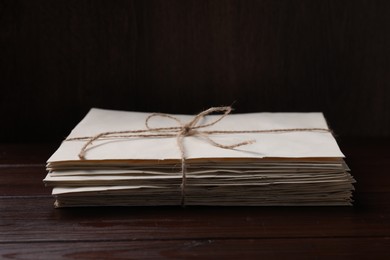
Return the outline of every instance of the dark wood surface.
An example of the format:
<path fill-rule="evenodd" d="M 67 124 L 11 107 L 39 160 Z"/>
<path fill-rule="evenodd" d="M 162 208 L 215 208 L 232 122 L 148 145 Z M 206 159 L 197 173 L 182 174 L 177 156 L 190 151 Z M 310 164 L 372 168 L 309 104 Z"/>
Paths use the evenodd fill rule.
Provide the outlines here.
<path fill-rule="evenodd" d="M 236 112 L 293 111 L 323 111 L 336 133 L 343 136 L 390 136 L 390 1 L 384 0 L 245 0 L 154 0 L 150 1 L 138 0 L 95 1 L 83 0 L 0 0 L 0 142 L 58 141 L 63 139 L 91 107 L 99 107 L 135 111 L 195 114 L 212 106 L 235 104 Z"/>
<path fill-rule="evenodd" d="M 123 207 L 54 209 L 50 189 L 44 187 L 42 180 L 46 174 L 45 169 L 45 161 L 56 148 L 58 144 L 0 144 L 0 259 L 90 259 L 195 258 L 231 259 L 244 258 L 260 259 L 262 257 L 269 259 L 290 258 L 305 259 L 387 259 L 390 253 L 390 176 L 389 172 L 390 162 L 389 139 L 370 138 L 370 139 L 345 138 L 339 140 L 341 148 L 347 157 L 347 161 L 356 180 L 355 205 L 351 207 L 185 207 Z"/>

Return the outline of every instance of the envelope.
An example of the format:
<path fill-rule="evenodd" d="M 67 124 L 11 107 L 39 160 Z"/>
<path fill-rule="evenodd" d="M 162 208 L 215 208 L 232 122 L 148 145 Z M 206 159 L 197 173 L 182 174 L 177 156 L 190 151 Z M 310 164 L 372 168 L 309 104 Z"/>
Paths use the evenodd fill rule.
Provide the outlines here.
<path fill-rule="evenodd" d="M 251 144 L 232 149 L 224 149 L 213 145 L 201 136 L 192 136 L 184 137 L 184 145 L 187 160 L 228 159 L 296 158 L 340 158 L 344 157 L 331 133 L 327 131 L 286 131 L 288 132 L 246 133 L 235 133 L 213 134 L 208 137 L 221 144 L 227 145 L 248 140 L 255 140 Z M 181 158 L 181 154 L 175 137 L 150 137 L 146 138 L 115 138 L 95 140 L 87 150 L 86 159 L 94 161 L 139 161 L 148 160 L 156 161 L 173 160 L 178 162 Z M 204 129 L 210 131 L 235 131 L 316 128 L 329 129 L 322 113 L 249 113 L 247 114 L 231 114 L 216 124 Z M 145 129 L 145 121 L 150 113 L 116 111 L 93 108 L 73 130 L 67 139 L 81 137 L 92 137 L 100 133 L 106 132 Z M 69 141 L 65 140 L 54 154 L 49 158 L 48 163 L 53 164 L 60 162 L 80 162 L 78 155 L 87 140 L 75 140 Z M 155 127 L 167 127 L 178 126 L 176 121 L 165 118 L 156 118 L 149 123 Z M 182 115 L 173 115 L 183 122 L 189 122 L 194 116 Z M 205 117 L 203 123 L 207 123 L 216 119 L 219 115 L 210 115 Z"/>

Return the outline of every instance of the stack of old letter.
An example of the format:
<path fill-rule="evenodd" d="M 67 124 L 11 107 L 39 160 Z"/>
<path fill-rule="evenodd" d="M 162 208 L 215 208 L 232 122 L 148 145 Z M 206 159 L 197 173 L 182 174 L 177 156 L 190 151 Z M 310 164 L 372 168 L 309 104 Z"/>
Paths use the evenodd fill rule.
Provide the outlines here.
<path fill-rule="evenodd" d="M 344 157 L 327 125 L 322 113 L 268 113 L 228 114 L 229 106 L 205 111 L 197 117 L 186 115 L 172 115 L 92 109 L 76 127 L 47 162 L 48 174 L 44 180 L 45 184 L 52 187 L 56 207 L 94 206 L 195 205 L 232 206 L 305 205 L 351 205 L 354 179 L 343 159 Z M 223 114 L 208 114 L 215 111 Z"/>

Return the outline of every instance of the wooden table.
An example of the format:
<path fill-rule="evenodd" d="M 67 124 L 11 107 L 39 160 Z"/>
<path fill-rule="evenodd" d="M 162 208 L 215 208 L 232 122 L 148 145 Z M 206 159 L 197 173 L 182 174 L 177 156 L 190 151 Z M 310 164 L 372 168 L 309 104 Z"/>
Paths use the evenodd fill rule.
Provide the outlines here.
<path fill-rule="evenodd" d="M 186 207 L 122 207 L 54 209 L 50 189 L 44 187 L 42 180 L 46 174 L 45 169 L 45 161 L 54 151 L 59 144 L 0 144 L 0 256 L 5 259 L 83 259 L 196 258 L 203 257 L 216 259 L 225 258 L 268 258 L 331 259 L 335 258 L 376 259 L 390 257 L 390 140 L 386 139 L 372 139 L 344 138 L 339 141 L 348 163 L 356 180 L 355 205 L 351 207 Z"/>

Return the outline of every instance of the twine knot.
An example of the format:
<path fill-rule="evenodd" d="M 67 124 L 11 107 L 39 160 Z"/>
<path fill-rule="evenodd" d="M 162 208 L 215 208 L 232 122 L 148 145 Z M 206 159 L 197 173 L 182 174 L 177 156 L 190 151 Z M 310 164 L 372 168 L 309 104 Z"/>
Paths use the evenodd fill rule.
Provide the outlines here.
<path fill-rule="evenodd" d="M 179 134 L 183 136 L 189 136 L 196 135 L 197 131 L 192 129 L 192 127 L 187 124 L 185 125 L 181 128 L 181 130 Z"/>

